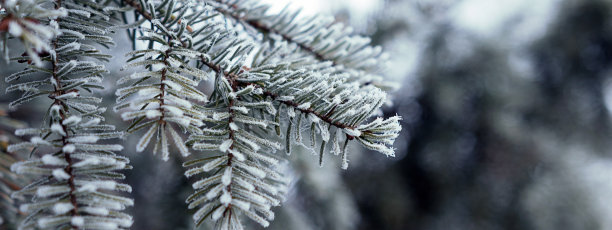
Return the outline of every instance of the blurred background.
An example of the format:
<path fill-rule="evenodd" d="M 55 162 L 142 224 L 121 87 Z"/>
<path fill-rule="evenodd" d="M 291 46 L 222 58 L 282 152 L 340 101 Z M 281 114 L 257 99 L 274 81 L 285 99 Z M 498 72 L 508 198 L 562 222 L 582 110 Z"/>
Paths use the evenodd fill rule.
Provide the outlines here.
<path fill-rule="evenodd" d="M 392 101 L 383 108 L 385 116 L 402 115 L 404 129 L 395 144 L 397 157 L 389 158 L 356 145 L 351 147 L 349 170 L 340 170 L 338 157 L 330 157 L 320 169 L 316 157 L 307 150 L 292 153 L 286 166 L 286 173 L 294 179 L 284 206 L 275 209 L 277 218 L 268 229 L 316 230 L 325 229 L 453 230 L 457 229 L 494 230 L 612 229 L 612 0 L 368 0 L 312 1 L 266 0 L 280 8 L 291 1 L 294 8 L 302 7 L 305 14 L 325 13 L 334 15 L 338 21 L 354 26 L 357 33 L 372 37 L 373 43 L 383 46 L 390 56 L 387 70 L 383 75 L 398 86 Z M 133 229 L 193 229 L 190 211 L 185 209 L 184 201 L 191 189 L 181 166 L 183 159 L 177 157 L 166 163 L 147 153 L 134 154 L 134 140 L 128 138 L 125 154 L 130 157 L 134 169 L 128 172 L 128 183 L 134 187 L 135 208 L 129 211 L 136 217 Z M 28 126 L 37 125 L 37 111 L 44 110 L 49 103 L 35 103 L 1 115 L 31 121 Z M 119 64 L 130 44 L 119 43 L 115 55 Z M 108 80 L 109 90 L 105 91 L 107 102 L 114 102 L 112 81 Z M 20 67 L 0 65 L 0 75 L 4 75 Z M 110 68 L 112 77 L 124 75 L 118 68 Z M 109 120 L 121 129 L 127 124 L 119 120 Z M 8 95 L 0 100 L 7 103 L 15 95 Z M 251 229 L 262 228 L 249 222 Z M 110 108 L 108 115 L 117 117 Z"/>
<path fill-rule="evenodd" d="M 292 229 L 407 229 L 415 230 L 496 229 L 544 230 L 563 229 L 612 229 L 612 0 L 403 0 L 321 1 L 292 1 L 312 13 L 321 12 L 335 15 L 337 20 L 353 26 L 359 33 L 373 37 L 373 42 L 384 47 L 391 57 L 385 77 L 401 85 L 394 95 L 393 103 L 385 107 L 386 116 L 398 114 L 404 118 L 402 136 L 396 141 L 397 157 L 390 158 L 354 147 L 349 169 L 344 171 L 329 163 L 320 171 L 310 156 L 303 160 L 294 194 L 282 210 L 272 229 L 286 229 L 287 224 L 306 226 Z"/>

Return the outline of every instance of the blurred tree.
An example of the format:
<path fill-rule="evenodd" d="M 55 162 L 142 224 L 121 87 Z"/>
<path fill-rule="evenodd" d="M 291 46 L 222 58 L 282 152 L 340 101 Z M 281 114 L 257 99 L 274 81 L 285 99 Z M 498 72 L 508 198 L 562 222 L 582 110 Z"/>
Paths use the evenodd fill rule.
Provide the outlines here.
<path fill-rule="evenodd" d="M 442 4 L 425 7 L 419 4 L 389 1 L 373 37 L 390 50 L 396 50 L 398 36 L 418 43 L 418 63 L 414 73 L 416 82 L 411 75 L 396 96 L 395 105 L 387 110 L 388 115 L 398 113 L 406 118 L 404 138 L 406 145 L 404 157 L 391 165 L 382 163 L 383 170 L 363 165 L 359 171 L 346 172 L 345 177 L 356 200 L 362 217 L 358 229 L 517 229 L 606 229 L 610 227 L 609 212 L 602 211 L 592 184 L 608 180 L 598 189 L 607 189 L 610 178 L 597 169 L 586 171 L 599 161 L 609 162 L 610 136 L 610 115 L 605 103 L 606 86 L 609 82 L 611 41 L 609 1 L 568 1 L 563 3 L 546 34 L 532 43 L 513 46 L 507 34 L 490 38 L 476 36 L 457 27 L 449 17 L 427 14 L 428 9 L 446 9 L 453 6 Z M 410 6 L 410 16 L 392 16 L 398 5 Z M 361 185 L 363 181 L 376 181 L 377 185 L 371 188 Z M 512 29 L 515 24 L 509 21 L 507 33 L 520 33 Z M 365 155 L 363 161 L 371 162 L 377 159 Z M 413 23 L 406 23 L 406 17 L 411 17 Z"/>

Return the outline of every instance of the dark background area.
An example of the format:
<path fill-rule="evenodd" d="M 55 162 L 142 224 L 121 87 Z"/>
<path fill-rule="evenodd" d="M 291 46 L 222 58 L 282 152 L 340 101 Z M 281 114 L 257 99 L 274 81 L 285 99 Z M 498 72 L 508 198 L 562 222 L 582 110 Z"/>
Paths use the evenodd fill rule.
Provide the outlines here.
<path fill-rule="evenodd" d="M 421 4 L 389 1 L 372 31 L 376 42 L 388 47 L 394 38 L 388 34 L 429 32 L 420 43 L 421 52 L 416 69 L 396 94 L 395 103 L 384 111 L 388 115 L 398 114 L 405 117 L 403 137 L 397 143 L 400 158 L 372 166 L 371 162 L 381 159 L 373 153 L 364 153 L 362 166 L 350 169 L 342 175 L 359 209 L 358 229 L 610 229 L 612 214 L 609 207 L 612 178 L 610 151 L 611 138 L 610 113 L 610 74 L 612 47 L 611 3 L 607 1 L 557 1 L 550 10 L 555 13 L 541 35 L 523 42 L 513 39 L 524 36 L 513 27 L 522 21 L 520 15 L 508 21 L 497 35 L 483 36 L 462 28 L 453 21 L 439 15 L 451 11 L 454 5 L 430 3 L 428 7 Z M 415 7 L 430 24 L 394 21 L 384 13 L 392 6 Z M 417 93 L 405 93 L 416 88 Z"/>

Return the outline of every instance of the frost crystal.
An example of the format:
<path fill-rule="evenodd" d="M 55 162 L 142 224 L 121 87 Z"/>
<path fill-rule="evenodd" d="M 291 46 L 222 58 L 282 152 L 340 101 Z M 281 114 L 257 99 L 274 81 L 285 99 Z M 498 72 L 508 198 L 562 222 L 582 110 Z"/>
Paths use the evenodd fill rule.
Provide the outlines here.
<path fill-rule="evenodd" d="M 53 211 L 56 215 L 60 215 L 68 212 L 74 208 L 74 207 L 72 204 L 68 203 L 56 203 L 53 207 Z"/>
<path fill-rule="evenodd" d="M 77 217 L 72 217 L 71 219 L 71 223 L 72 225 L 80 227 L 84 226 L 85 222 L 83 217 L 75 216 Z"/>
<path fill-rule="evenodd" d="M 48 155 L 44 155 L 41 159 L 44 164 L 49 165 L 57 165 L 61 166 L 62 165 L 66 165 L 67 163 L 66 161 L 57 157 L 47 154 Z"/>
<path fill-rule="evenodd" d="M 56 179 L 61 180 L 66 180 L 70 178 L 70 175 L 66 173 L 64 169 L 54 169 L 52 172 L 52 174 Z"/>
<path fill-rule="evenodd" d="M 62 149 L 63 152 L 68 153 L 72 153 L 74 152 L 76 148 L 75 145 L 71 144 L 67 144 L 69 145 L 65 145 Z"/>

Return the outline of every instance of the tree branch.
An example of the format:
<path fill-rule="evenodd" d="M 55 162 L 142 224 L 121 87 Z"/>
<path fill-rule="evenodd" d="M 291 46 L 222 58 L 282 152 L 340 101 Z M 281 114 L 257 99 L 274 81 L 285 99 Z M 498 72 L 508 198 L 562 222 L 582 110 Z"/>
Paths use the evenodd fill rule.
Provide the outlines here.
<path fill-rule="evenodd" d="M 68 130 L 66 126 L 62 123 L 66 118 L 64 108 L 68 107 L 62 101 L 56 98 L 56 97 L 66 93 L 62 88 L 61 82 L 59 77 L 57 74 L 58 70 L 57 56 L 52 61 L 52 77 L 55 82 L 54 87 L 55 91 L 48 96 L 54 100 L 54 104 L 59 106 L 63 109 L 60 109 L 60 121 L 58 121 L 65 135 L 62 135 L 62 146 L 65 146 L 69 144 L 67 138 L 68 134 Z M 72 166 L 73 165 L 73 161 L 70 154 L 62 149 L 65 159 L 68 164 L 63 170 L 69 175 L 68 184 L 70 188 L 69 197 L 70 201 L 74 208 L 70 212 L 72 216 L 78 216 L 78 205 L 75 193 L 76 189 L 74 181 L 75 179 Z M 56 37 L 53 41 L 53 49 L 56 50 L 58 41 Z M 57 0 L 56 3 L 55 9 L 59 9 L 61 6 L 61 0 Z M 78 229 L 78 227 L 71 224 L 73 229 Z M 59 22 L 59 19 L 55 19 L 56 22 Z"/>
<path fill-rule="evenodd" d="M 233 13 L 219 7 L 215 8 L 215 10 L 221 13 L 229 16 L 241 24 L 249 26 L 264 33 L 271 33 L 276 34 L 280 36 L 285 40 L 290 43 L 294 43 L 302 50 L 308 53 L 313 56 L 320 61 L 330 61 L 335 67 L 338 63 L 325 57 L 324 55 L 319 53 L 314 50 L 314 48 L 302 43 L 296 41 L 291 37 L 265 25 L 257 20 L 248 20 L 236 13 Z M 232 8 L 237 9 L 237 5 L 229 4 L 221 0 L 215 0 L 217 3 L 226 5 Z"/>
<path fill-rule="evenodd" d="M 222 70 L 220 66 L 206 60 L 204 56 L 200 56 L 200 61 L 205 65 L 215 72 L 224 76 L 228 81 L 232 87 L 235 92 L 239 86 L 245 87 L 249 85 L 253 85 L 257 88 L 262 88 L 259 85 L 250 83 L 244 84 L 237 82 L 237 79 L 240 77 L 236 74 L 232 74 L 227 71 Z M 344 129 L 346 128 L 351 129 L 355 129 L 356 127 L 347 125 L 339 122 L 335 122 L 330 119 L 329 115 L 325 114 L 321 114 L 311 109 L 304 109 L 296 108 L 300 105 L 292 101 L 279 101 L 282 103 L 293 107 L 297 109 L 303 113 L 312 114 L 316 116 L 322 120 L 338 128 Z M 144 17 L 150 21 L 153 20 L 152 16 L 142 8 L 139 3 L 133 0 L 122 0 L 128 4 L 135 8 L 136 12 L 140 14 Z M 274 100 L 275 100 L 280 96 L 273 93 L 264 90 L 264 95 L 269 96 Z M 274 32 L 274 30 L 270 29 L 255 21 L 248 21 L 251 23 L 258 26 L 263 29 L 268 29 L 270 32 Z M 304 45 L 304 49 L 313 52 L 312 48 L 309 48 Z M 186 49 L 186 43 L 181 42 Z M 230 14 L 233 18 L 236 15 Z M 218 2 L 223 3 L 222 1 L 216 0 Z"/>

